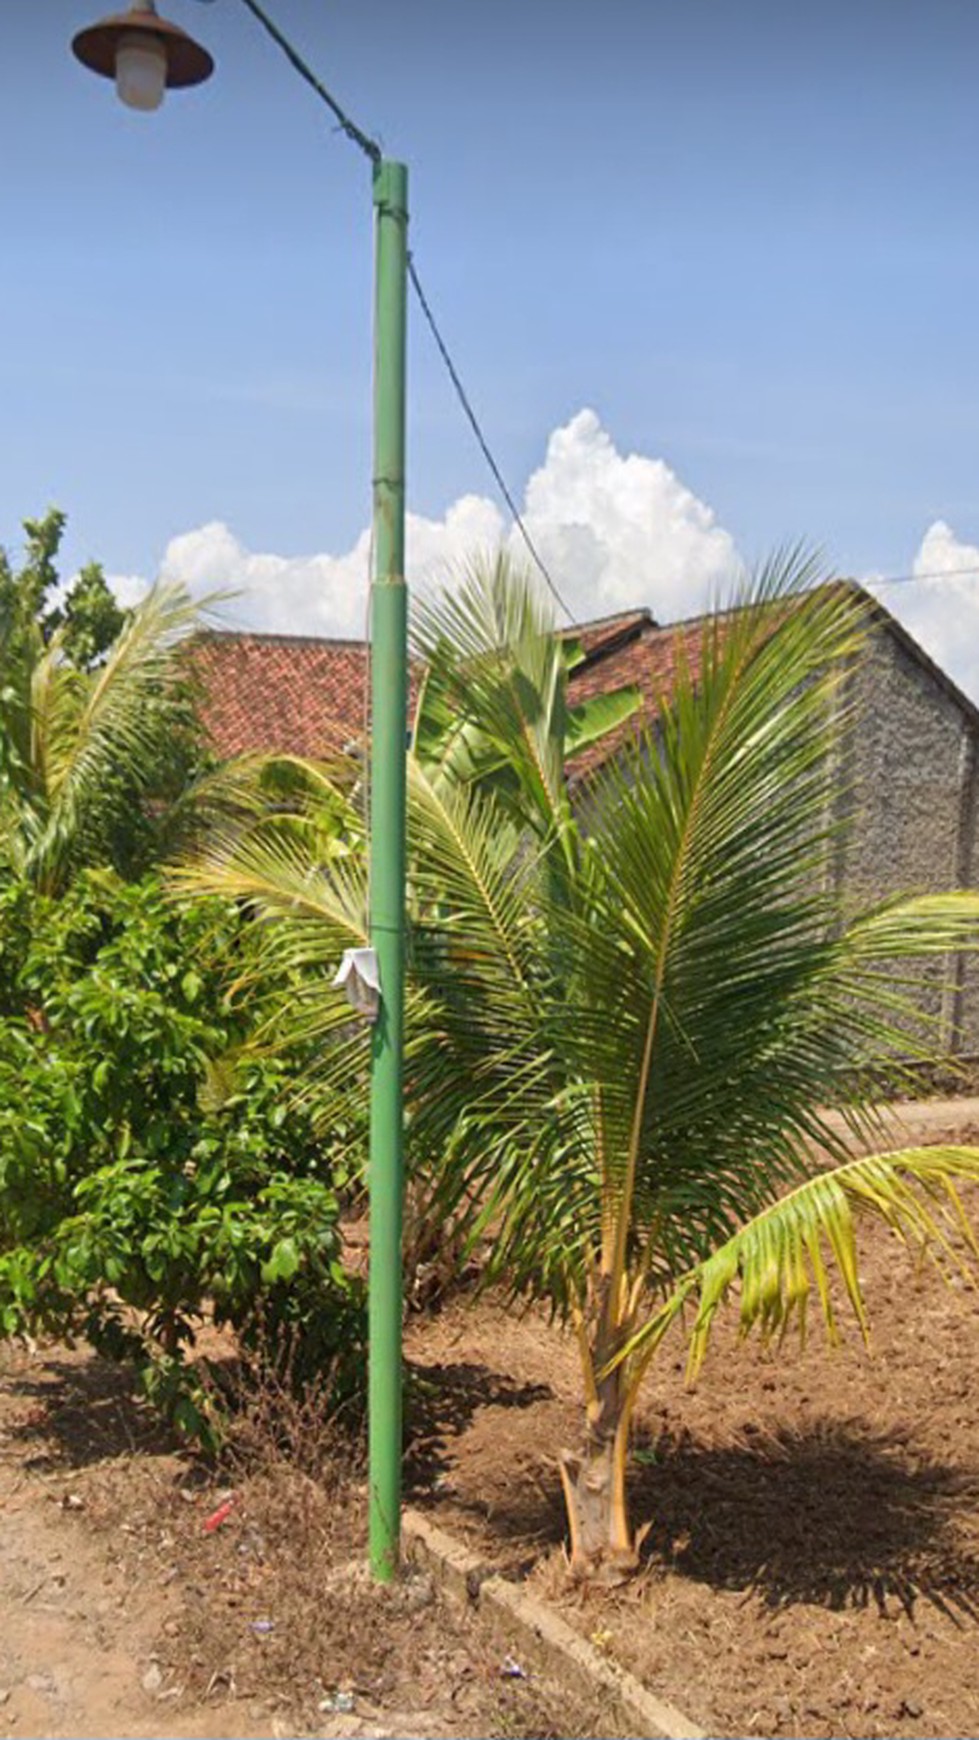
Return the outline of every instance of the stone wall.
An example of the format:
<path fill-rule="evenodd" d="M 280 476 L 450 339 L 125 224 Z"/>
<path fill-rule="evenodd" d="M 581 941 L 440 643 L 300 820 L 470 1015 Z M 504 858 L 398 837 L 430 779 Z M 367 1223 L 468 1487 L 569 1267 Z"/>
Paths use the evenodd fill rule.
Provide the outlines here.
<path fill-rule="evenodd" d="M 975 885 L 979 873 L 979 855 L 975 840 L 977 813 L 977 719 L 942 675 L 892 623 L 878 622 L 866 652 L 847 677 L 844 704 L 853 704 L 857 718 L 841 764 L 841 805 L 851 824 L 846 843 L 837 856 L 835 869 L 846 905 L 858 906 L 892 893 L 942 892 Z M 979 960 L 962 956 L 915 965 L 916 996 L 930 1015 L 940 1019 L 942 1051 L 979 1055 Z"/>

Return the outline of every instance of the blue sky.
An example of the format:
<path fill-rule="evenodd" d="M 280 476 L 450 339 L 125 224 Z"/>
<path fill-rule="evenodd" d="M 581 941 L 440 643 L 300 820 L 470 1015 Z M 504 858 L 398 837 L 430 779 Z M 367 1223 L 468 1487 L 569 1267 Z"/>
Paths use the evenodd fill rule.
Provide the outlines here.
<path fill-rule="evenodd" d="M 494 0 L 268 0 L 269 9 L 357 120 L 412 167 L 412 243 L 420 273 L 503 470 L 577 613 L 643 601 L 664 619 L 696 610 L 732 564 L 796 537 L 821 545 L 835 569 L 863 576 L 979 566 L 979 101 L 979 8 L 970 0 Z M 0 337 L 0 541 L 16 551 L 20 519 L 54 501 L 70 514 L 66 564 L 98 556 L 128 597 L 163 568 L 199 586 L 239 584 L 238 619 L 302 632 L 358 632 L 370 476 L 370 187 L 367 167 L 237 0 L 168 0 L 164 10 L 214 52 L 216 77 L 149 116 L 131 114 L 69 55 L 70 36 L 99 13 L 84 0 L 5 0 L 0 85 L 0 228 L 5 244 Z M 423 577 L 444 559 L 508 531 L 490 480 L 415 308 L 411 312 L 409 456 L 412 569 Z M 979 576 L 884 590 L 914 631 L 979 697 Z"/>

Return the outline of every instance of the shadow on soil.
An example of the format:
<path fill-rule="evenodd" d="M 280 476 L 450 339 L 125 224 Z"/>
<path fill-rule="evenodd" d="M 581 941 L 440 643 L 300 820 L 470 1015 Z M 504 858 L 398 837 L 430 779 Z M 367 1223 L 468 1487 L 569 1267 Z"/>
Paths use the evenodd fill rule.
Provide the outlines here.
<path fill-rule="evenodd" d="M 24 1466 L 42 1472 L 59 1468 L 80 1468 L 111 1458 L 138 1453 L 144 1455 L 165 1454 L 174 1450 L 174 1440 L 145 1403 L 133 1393 L 132 1372 L 93 1357 L 77 1364 L 45 1357 L 7 1375 L 5 1384 L 8 1394 L 31 1405 L 4 1428 L 9 1441 L 25 1448 Z M 30 1444 L 37 1443 L 37 1455 L 30 1455 Z"/>
<path fill-rule="evenodd" d="M 666 1564 L 674 1573 L 724 1589 L 753 1592 L 773 1608 L 805 1602 L 835 1609 L 875 1606 L 883 1612 L 896 1601 L 909 1615 L 921 1599 L 958 1618 L 979 1616 L 979 1530 L 973 1520 L 979 1495 L 979 1473 L 929 1459 L 907 1435 L 881 1432 L 858 1419 L 816 1421 L 804 1431 L 788 1427 L 745 1435 L 741 1442 L 713 1445 L 670 1429 L 638 1443 L 629 1476 L 630 1509 L 636 1524 L 650 1523 L 642 1554 L 651 1571 Z M 566 1537 L 557 1471 L 545 1486 L 510 1475 L 491 1492 L 482 1480 L 467 1488 L 464 1453 L 455 1466 L 451 1445 L 444 1436 L 435 1438 L 435 1456 L 415 1472 L 420 1482 L 437 1470 L 450 1469 L 453 1492 L 447 1508 L 491 1523 L 501 1566 L 518 1564 L 520 1549 L 557 1547 Z M 465 1416 L 476 1405 L 504 1398 L 490 1394 L 491 1374 L 462 1367 L 467 1375 L 456 1400 Z M 533 1404 L 532 1386 L 512 1386 L 508 1404 L 519 1408 Z M 505 1478 L 506 1444 L 501 1442 L 499 1468 Z"/>
<path fill-rule="evenodd" d="M 667 1433 L 639 1447 L 631 1485 L 633 1515 L 653 1522 L 644 1547 L 648 1559 L 668 1563 L 680 1574 L 727 1589 L 751 1589 L 773 1606 L 804 1602 L 835 1608 L 876 1606 L 882 1611 L 894 1600 L 910 1614 L 918 1598 L 929 1600 L 946 1612 L 974 1617 L 979 1611 L 979 1560 L 967 1532 L 979 1490 L 978 1475 L 926 1458 L 902 1435 L 877 1432 L 863 1420 L 818 1421 L 806 1430 L 783 1428 L 735 1444 L 712 1446 Z"/>
<path fill-rule="evenodd" d="M 857 1419 L 815 1421 L 805 1430 L 783 1427 L 717 1446 L 668 1429 L 638 1442 L 629 1482 L 632 1518 L 651 1524 L 643 1549 L 646 1562 L 719 1588 L 754 1592 L 773 1607 L 806 1602 L 837 1609 L 899 1603 L 909 1614 L 922 1599 L 957 1617 L 979 1617 L 979 1473 L 926 1457 L 908 1434 L 884 1433 Z M 412 1366 L 408 1389 L 407 1485 L 416 1499 L 439 1504 L 440 1486 L 449 1475 L 452 1495 L 448 1507 L 491 1522 L 502 1561 L 560 1544 L 565 1537 L 557 1472 L 545 1482 L 522 1478 L 514 1463 L 515 1442 L 534 1428 L 529 1410 L 553 1397 L 549 1385 L 516 1381 L 471 1361 Z M 5 1387 L 25 1404 L 23 1415 L 8 1422 L 8 1439 L 28 1451 L 27 1466 L 75 1468 L 127 1454 L 158 1455 L 173 1451 L 174 1441 L 133 1393 L 127 1372 L 97 1359 L 76 1364 L 51 1358 L 8 1373 Z M 471 1491 L 455 1444 L 484 1407 L 523 1412 L 519 1433 L 502 1427 L 491 1479 L 476 1478 Z"/>
<path fill-rule="evenodd" d="M 514 1380 L 484 1365 L 470 1362 L 420 1364 L 413 1361 L 408 1369 L 406 1389 L 406 1473 L 409 1486 L 421 1497 L 453 1463 L 452 1442 L 470 1425 L 477 1411 L 486 1407 L 526 1409 L 552 1397 L 549 1385 Z"/>

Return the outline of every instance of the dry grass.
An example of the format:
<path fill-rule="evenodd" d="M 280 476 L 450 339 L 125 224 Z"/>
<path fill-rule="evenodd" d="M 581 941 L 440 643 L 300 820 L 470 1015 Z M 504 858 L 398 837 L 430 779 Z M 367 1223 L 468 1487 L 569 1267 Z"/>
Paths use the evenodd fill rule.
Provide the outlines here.
<path fill-rule="evenodd" d="M 402 1580 L 387 1589 L 374 1584 L 366 1570 L 367 1493 L 361 1432 L 330 1412 L 327 1383 L 297 1393 L 286 1358 L 276 1363 L 246 1358 L 224 1369 L 219 1386 L 229 1422 L 218 1464 L 173 1455 L 149 1459 L 126 1455 L 101 1462 L 86 1478 L 86 1519 L 121 1545 L 139 1582 L 154 1578 L 166 1586 L 168 1611 L 157 1655 L 164 1683 L 180 1690 L 178 1708 L 241 1699 L 274 1712 L 290 1732 L 323 1731 L 331 1710 L 346 1710 L 393 1731 L 418 1735 L 583 1736 L 601 1731 L 601 1712 L 583 1708 L 559 1686 L 536 1675 L 521 1678 L 505 1673 L 502 1652 L 485 1637 L 478 1615 L 448 1607 L 427 1573 L 408 1563 Z M 225 1519 L 209 1532 L 204 1526 L 233 1494 Z"/>

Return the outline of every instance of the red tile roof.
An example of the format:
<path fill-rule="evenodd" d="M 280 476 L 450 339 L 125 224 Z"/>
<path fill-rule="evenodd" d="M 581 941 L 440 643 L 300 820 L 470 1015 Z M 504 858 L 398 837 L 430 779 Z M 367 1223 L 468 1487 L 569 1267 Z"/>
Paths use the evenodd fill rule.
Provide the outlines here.
<path fill-rule="evenodd" d="M 199 686 L 203 724 L 218 755 L 224 760 L 253 751 L 292 753 L 314 757 L 336 751 L 364 734 L 368 654 L 365 643 L 257 633 L 215 632 L 198 635 L 188 652 L 192 672 Z"/>
<path fill-rule="evenodd" d="M 226 631 L 202 633 L 193 641 L 188 658 L 200 690 L 202 720 L 216 753 L 224 760 L 251 752 L 287 752 L 310 756 L 329 754 L 364 736 L 369 651 L 365 643 L 260 633 Z M 635 610 L 575 626 L 567 633 L 580 643 L 586 659 L 571 673 L 569 698 L 572 703 L 637 682 L 648 704 L 670 680 L 677 634 L 699 634 L 699 624 L 676 630 L 658 628 L 648 610 Z M 636 725 L 633 721 L 577 759 L 571 771 L 577 775 L 589 771 L 630 736 Z"/>
<path fill-rule="evenodd" d="M 577 641 L 585 655 L 592 656 L 600 651 L 610 651 L 623 641 L 631 639 L 638 630 L 644 627 L 657 628 L 657 624 L 647 608 L 638 608 L 575 624 L 562 632 L 565 638 Z"/>
<path fill-rule="evenodd" d="M 369 651 L 365 643 L 246 632 L 212 632 L 199 635 L 191 645 L 189 658 L 201 690 L 203 721 L 218 755 L 227 758 L 252 751 L 289 752 L 312 756 L 328 754 L 364 737 Z M 570 704 L 635 684 L 644 702 L 639 714 L 570 763 L 571 778 L 586 776 L 631 739 L 672 690 L 680 658 L 696 667 L 706 617 L 661 628 L 647 610 L 634 610 L 576 625 L 564 632 L 579 643 L 586 656 L 569 675 Z M 893 634 L 922 668 L 979 727 L 979 712 L 879 603 L 872 602 L 873 621 Z"/>
<path fill-rule="evenodd" d="M 659 627 L 647 612 L 637 614 L 626 631 L 614 639 L 594 644 L 589 657 L 570 674 L 568 699 L 571 705 L 630 686 L 638 687 L 643 705 L 636 715 L 606 737 L 573 759 L 569 769 L 573 779 L 587 775 L 633 738 L 663 699 L 670 697 L 680 659 L 694 665 L 699 658 L 704 619 L 700 618 L 669 627 Z"/>

